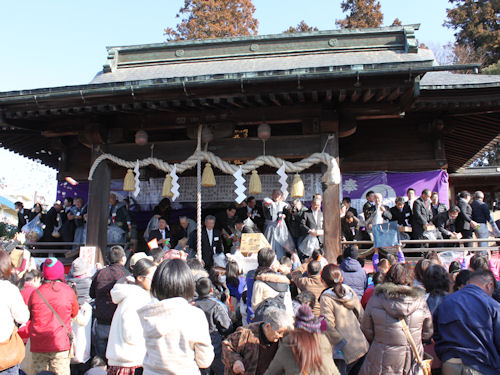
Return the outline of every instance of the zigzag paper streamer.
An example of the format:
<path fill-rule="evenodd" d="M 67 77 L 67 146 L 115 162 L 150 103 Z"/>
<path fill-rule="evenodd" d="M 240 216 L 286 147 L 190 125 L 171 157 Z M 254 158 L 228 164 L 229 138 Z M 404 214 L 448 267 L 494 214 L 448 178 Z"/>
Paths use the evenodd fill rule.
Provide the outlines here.
<path fill-rule="evenodd" d="M 276 172 L 280 177 L 279 181 L 281 185 L 281 191 L 283 195 L 283 200 L 286 200 L 289 194 L 287 190 L 288 186 L 287 180 L 287 176 L 285 172 L 285 168 L 286 168 L 284 161 L 282 165 Z"/>
<path fill-rule="evenodd" d="M 242 176 L 242 171 L 241 166 L 233 175 L 235 178 L 235 184 L 237 188 L 236 187 L 235 192 L 237 196 L 235 200 L 239 205 L 242 201 L 246 199 L 246 195 L 244 193 L 246 189 L 245 184 L 244 186 L 245 180 Z"/>
<path fill-rule="evenodd" d="M 139 178 L 140 174 L 139 165 L 139 161 L 138 159 L 136 165 L 134 169 L 135 177 L 135 190 L 133 194 L 136 199 L 140 192 L 140 183 Z"/>
<path fill-rule="evenodd" d="M 172 201 L 175 201 L 179 196 L 180 195 L 179 190 L 180 185 L 178 183 L 178 179 L 179 179 L 176 173 L 176 166 L 174 163 L 174 166 L 171 172 L 170 171 L 170 175 L 172 179 L 172 188 L 171 190 L 173 194 L 172 199 Z"/>

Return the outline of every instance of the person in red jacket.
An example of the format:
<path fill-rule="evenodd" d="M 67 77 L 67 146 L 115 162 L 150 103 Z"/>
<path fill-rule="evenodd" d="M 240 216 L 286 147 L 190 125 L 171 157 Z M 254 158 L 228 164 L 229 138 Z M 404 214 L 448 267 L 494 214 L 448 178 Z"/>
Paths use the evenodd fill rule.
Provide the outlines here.
<path fill-rule="evenodd" d="M 66 284 L 64 276 L 64 268 L 62 263 L 55 258 L 48 258 L 43 264 L 43 283 L 36 291 L 31 294 L 28 304 L 31 316 L 31 324 L 30 337 L 33 367 L 33 372 L 50 371 L 60 375 L 70 375 L 70 353 L 71 343 L 69 335 L 71 331 L 71 319 L 77 316 L 79 308 L 76 296 L 72 288 Z"/>

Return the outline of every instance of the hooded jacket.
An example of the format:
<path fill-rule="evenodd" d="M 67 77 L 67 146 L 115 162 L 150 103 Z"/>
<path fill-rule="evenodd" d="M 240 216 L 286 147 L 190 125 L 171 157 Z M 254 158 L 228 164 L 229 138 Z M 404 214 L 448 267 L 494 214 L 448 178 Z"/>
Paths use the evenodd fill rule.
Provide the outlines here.
<path fill-rule="evenodd" d="M 369 349 L 369 345 L 362 332 L 360 326 L 361 319 L 363 318 L 363 310 L 359 299 L 353 290 L 348 286 L 343 284 L 345 295 L 340 298 L 336 294 L 331 288 L 326 290 L 320 297 L 320 314 L 325 317 L 327 324 L 326 334 L 333 348 L 335 353 L 341 350 L 346 363 L 351 364 L 365 355 Z"/>
<path fill-rule="evenodd" d="M 279 293 L 284 293 L 284 300 L 285 308 L 289 316 L 292 318 L 294 317 L 291 295 L 289 288 L 290 280 L 284 275 L 273 272 L 262 272 L 255 277 L 255 281 L 253 285 L 253 291 L 251 301 L 253 311 L 255 311 L 259 304 L 268 298 L 276 297 Z"/>
<path fill-rule="evenodd" d="M 182 297 L 176 297 L 159 301 L 155 299 L 138 311 L 143 328 L 147 351 L 143 363 L 144 375 L 155 374 L 181 374 L 185 375 L 200 374 L 199 368 L 209 368 L 214 358 L 214 352 L 211 342 L 208 324 L 204 312 L 200 309 L 191 305 Z"/>
<path fill-rule="evenodd" d="M 109 365 L 113 366 L 128 367 L 141 366 L 146 353 L 146 345 L 144 339 L 142 326 L 137 311 L 151 301 L 151 296 L 150 292 L 137 285 L 133 284 L 116 283 L 110 293 L 113 303 L 118 305 L 113 318 L 110 330 L 106 353 Z"/>
<path fill-rule="evenodd" d="M 399 320 L 404 319 L 421 356 L 423 356 L 423 349 L 422 342 L 430 339 L 433 333 L 432 318 L 425 299 L 425 291 L 417 287 L 412 287 L 390 283 L 384 283 L 376 286 L 374 295 L 368 303 L 361 325 L 361 329 L 371 345 L 360 372 L 360 375 L 373 375 L 418 374 L 420 370 L 406 335 Z"/>
<path fill-rule="evenodd" d="M 360 299 L 361 299 L 367 286 L 367 277 L 366 273 L 359 262 L 355 259 L 348 257 L 340 264 L 343 275 L 343 284 L 351 287 L 356 293 Z"/>

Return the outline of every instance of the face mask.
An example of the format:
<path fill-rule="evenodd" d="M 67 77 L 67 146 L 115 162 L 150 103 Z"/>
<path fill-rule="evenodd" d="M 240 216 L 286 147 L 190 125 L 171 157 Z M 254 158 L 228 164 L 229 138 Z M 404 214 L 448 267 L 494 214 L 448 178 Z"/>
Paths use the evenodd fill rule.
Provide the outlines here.
<path fill-rule="evenodd" d="M 219 283 L 223 284 L 224 283 L 226 282 L 226 275 L 220 275 L 218 278 Z"/>

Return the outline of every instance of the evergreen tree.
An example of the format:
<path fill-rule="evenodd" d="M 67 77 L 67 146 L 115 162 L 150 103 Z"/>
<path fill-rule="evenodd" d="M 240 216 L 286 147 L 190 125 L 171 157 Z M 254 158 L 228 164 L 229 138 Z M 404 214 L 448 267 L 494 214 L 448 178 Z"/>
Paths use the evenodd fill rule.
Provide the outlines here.
<path fill-rule="evenodd" d="M 500 59 L 500 1 L 496 0 L 448 0 L 454 7 L 446 10 L 448 19 L 444 22 L 444 26 L 455 30 L 456 43 L 461 46 L 474 49 L 477 54 L 484 54 L 486 57 L 485 64 L 492 64 L 496 62 Z"/>
<path fill-rule="evenodd" d="M 255 8 L 251 0 L 185 0 L 184 5 L 179 11 L 177 18 L 183 17 L 181 22 L 173 29 L 169 27 L 164 30 L 168 40 L 190 40 L 216 38 L 252 35 L 257 35 L 258 21 L 253 16 Z"/>
<path fill-rule="evenodd" d="M 291 26 L 286 30 L 282 33 L 292 33 L 305 32 L 318 31 L 318 28 L 307 25 L 307 23 L 303 20 L 295 27 Z"/>
<path fill-rule="evenodd" d="M 381 11 L 381 6 L 379 1 L 375 0 L 344 0 L 341 4 L 341 8 L 344 13 L 349 13 L 344 20 L 336 20 L 336 25 L 342 28 L 368 28 L 381 27 L 383 20 L 383 15 Z"/>

